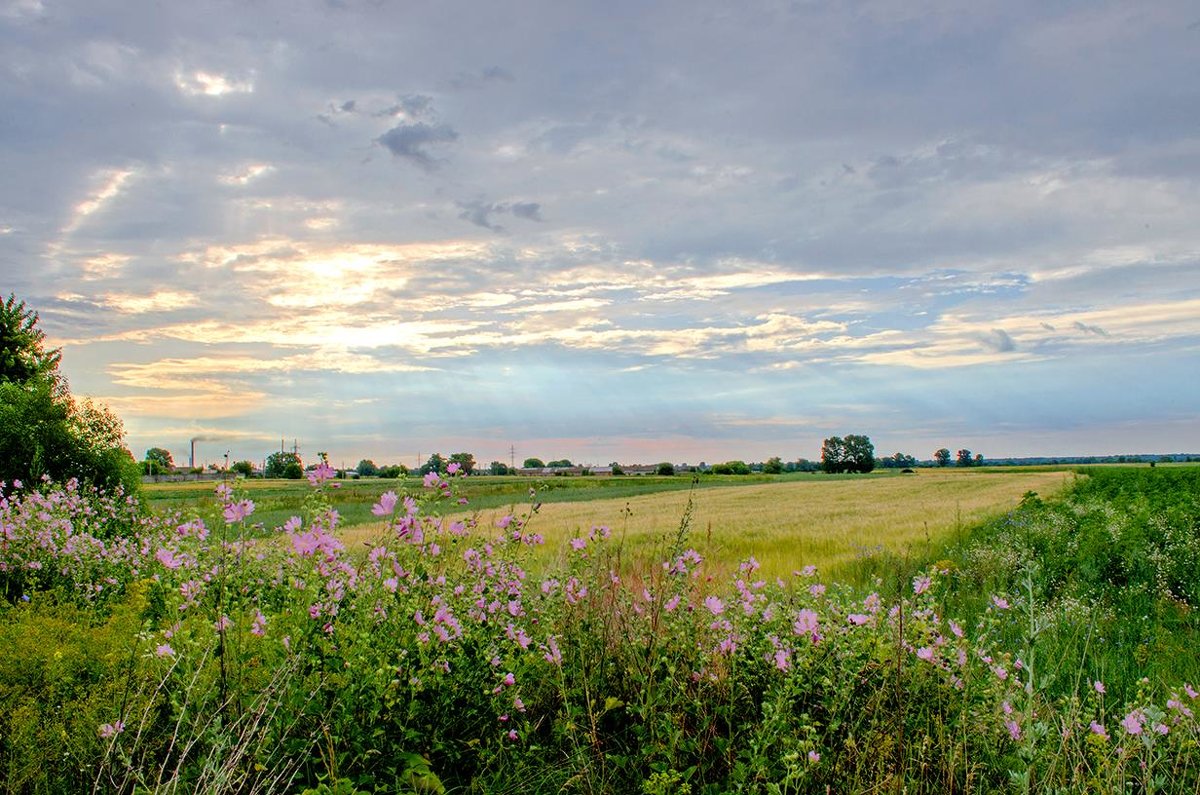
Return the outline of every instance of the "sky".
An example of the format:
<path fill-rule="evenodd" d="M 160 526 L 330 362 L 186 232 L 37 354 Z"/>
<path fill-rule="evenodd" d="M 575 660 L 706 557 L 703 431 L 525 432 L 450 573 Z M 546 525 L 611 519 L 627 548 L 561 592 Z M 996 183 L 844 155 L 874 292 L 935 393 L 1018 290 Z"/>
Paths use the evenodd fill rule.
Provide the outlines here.
<path fill-rule="evenodd" d="M 144 2 L 121 0 L 0 0 L 0 287 L 36 309 L 75 394 L 97 397 L 122 417 L 134 455 L 159 445 L 184 462 L 196 437 L 198 462 L 262 458 L 294 440 L 306 460 L 325 450 L 334 462 L 415 463 L 420 455 L 469 451 L 480 461 L 566 458 L 590 464 L 818 458 L 823 437 L 867 433 L 881 454 L 968 448 L 987 457 L 1200 451 L 1200 15 L 1195 1 L 855 0 L 831 2 L 335 0 Z"/>

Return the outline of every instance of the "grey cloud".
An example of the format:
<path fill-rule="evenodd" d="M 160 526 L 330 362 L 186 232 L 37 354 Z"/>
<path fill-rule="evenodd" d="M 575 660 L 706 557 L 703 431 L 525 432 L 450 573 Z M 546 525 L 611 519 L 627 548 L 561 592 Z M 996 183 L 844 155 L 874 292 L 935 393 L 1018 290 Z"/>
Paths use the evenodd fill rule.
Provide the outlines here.
<path fill-rule="evenodd" d="M 410 119 L 416 119 L 433 113 L 433 97 L 423 94 L 410 94 L 399 97 L 396 103 L 373 114 L 377 117 L 389 117 L 404 116 Z"/>
<path fill-rule="evenodd" d="M 1109 336 L 1107 331 L 1098 326 L 1085 324 L 1080 321 L 1076 321 L 1073 325 L 1076 329 L 1085 333 L 1092 334 L 1099 336 Z"/>
<path fill-rule="evenodd" d="M 982 336 L 980 341 L 988 348 L 997 353 L 1004 353 L 1011 352 L 1016 350 L 1016 344 L 1009 334 L 1001 329 L 992 329 L 990 333 Z"/>
<path fill-rule="evenodd" d="M 514 82 L 515 78 L 509 70 L 499 66 L 490 66 L 473 73 L 460 73 L 450 80 L 451 87 L 458 90 L 479 88 L 491 83 L 503 82 L 508 83 Z"/>
<path fill-rule="evenodd" d="M 434 170 L 438 161 L 425 150 L 427 146 L 452 143 L 458 140 L 458 133 L 446 124 L 429 125 L 423 122 L 412 124 L 401 124 L 383 134 L 376 141 L 387 148 L 394 156 L 406 159 L 426 170 Z"/>
<path fill-rule="evenodd" d="M 491 216 L 498 214 L 510 214 L 515 217 L 538 222 L 542 221 L 540 204 L 535 202 L 493 203 L 480 200 L 456 203 L 462 211 L 458 217 L 480 227 L 499 232 L 505 231 L 504 227 L 492 221 Z"/>
<path fill-rule="evenodd" d="M 516 202 L 511 205 L 511 211 L 513 215 L 517 217 L 535 221 L 542 221 L 541 210 L 541 206 L 539 203 L 527 202 Z"/>

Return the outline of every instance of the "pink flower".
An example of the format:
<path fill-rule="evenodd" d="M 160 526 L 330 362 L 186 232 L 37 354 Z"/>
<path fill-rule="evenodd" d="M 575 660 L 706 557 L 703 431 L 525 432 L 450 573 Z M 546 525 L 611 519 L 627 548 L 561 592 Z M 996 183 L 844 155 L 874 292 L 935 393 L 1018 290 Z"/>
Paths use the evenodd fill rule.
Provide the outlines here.
<path fill-rule="evenodd" d="M 164 547 L 159 549 L 155 556 L 158 561 L 167 569 L 178 569 L 181 565 L 181 561 L 174 557 L 173 553 L 168 549 Z"/>
<path fill-rule="evenodd" d="M 815 611 L 806 608 L 799 611 L 796 619 L 793 625 L 793 630 L 796 635 L 806 635 L 816 633 L 819 627 L 819 619 L 818 615 Z"/>
<path fill-rule="evenodd" d="M 1009 719 L 1004 721 L 1005 728 L 1007 729 L 1010 736 L 1014 741 L 1020 739 L 1021 733 L 1021 729 L 1019 723 L 1015 720 Z"/>
<path fill-rule="evenodd" d="M 317 486 L 325 481 L 335 477 L 336 472 L 326 461 L 322 461 L 316 468 L 307 474 L 307 478 L 312 486 Z"/>
<path fill-rule="evenodd" d="M 508 731 L 507 736 L 510 741 L 516 741 L 519 736 L 517 731 L 515 729 Z"/>
<path fill-rule="evenodd" d="M 781 671 L 787 671 L 790 666 L 790 661 L 788 652 L 784 649 L 777 649 L 774 654 L 774 663 L 777 669 Z"/>
<path fill-rule="evenodd" d="M 917 658 L 927 662 L 932 662 L 934 657 L 934 650 L 930 647 L 921 647 L 916 652 Z"/>
<path fill-rule="evenodd" d="M 560 667 L 562 663 L 562 656 L 554 636 L 550 636 L 547 641 L 546 647 L 547 651 L 543 655 L 547 662 Z"/>
<path fill-rule="evenodd" d="M 175 652 L 169 644 L 164 643 L 157 646 L 155 652 L 158 657 L 175 657 Z"/>
<path fill-rule="evenodd" d="M 714 595 L 709 595 L 704 601 L 704 605 L 714 616 L 721 615 L 725 610 L 725 606 L 721 599 Z"/>
<path fill-rule="evenodd" d="M 573 549 L 577 551 L 581 551 L 586 547 L 587 543 L 586 539 L 577 537 L 570 540 L 570 544 Z"/>
<path fill-rule="evenodd" d="M 952 634 L 959 638 L 964 638 L 964 633 L 962 627 L 952 620 L 950 620 L 949 624 Z"/>
<path fill-rule="evenodd" d="M 1094 691 L 1100 694 L 1105 694 L 1106 690 L 1104 685 L 1101 681 L 1097 680 L 1093 684 Z"/>
<path fill-rule="evenodd" d="M 1092 733 L 1107 741 L 1109 736 L 1104 726 L 1098 722 L 1092 721 L 1090 724 L 1090 729 Z"/>
<path fill-rule="evenodd" d="M 913 579 L 912 586 L 915 596 L 927 592 L 931 584 L 931 578 L 927 576 L 921 576 Z"/>
<path fill-rule="evenodd" d="M 814 597 L 819 597 L 823 595 L 826 590 L 826 585 L 817 583 L 809 587 L 809 593 Z"/>
<path fill-rule="evenodd" d="M 867 624 L 870 620 L 870 616 L 866 614 L 848 614 L 847 619 L 851 624 L 859 626 Z"/>
<path fill-rule="evenodd" d="M 224 517 L 227 523 L 231 524 L 245 519 L 251 515 L 255 510 L 255 506 L 253 502 L 249 500 L 242 500 L 237 502 L 226 504 L 224 511 Z"/>
<path fill-rule="evenodd" d="M 1010 608 L 1009 602 L 1005 598 L 993 595 L 991 598 L 992 604 L 998 609 L 1004 610 Z"/>
<path fill-rule="evenodd" d="M 379 501 L 371 508 L 374 515 L 382 517 L 391 515 L 398 501 L 398 497 L 395 492 L 389 490 L 381 495 Z"/>
<path fill-rule="evenodd" d="M 457 462 L 451 462 L 446 469 L 447 474 L 454 475 L 458 473 L 461 469 L 461 465 Z"/>
<path fill-rule="evenodd" d="M 503 680 L 503 684 L 507 686 L 511 686 L 515 685 L 515 676 L 511 671 L 505 674 Z"/>
<path fill-rule="evenodd" d="M 1128 734 L 1135 735 L 1140 735 L 1143 730 L 1143 725 L 1144 717 L 1140 710 L 1132 710 L 1121 722 L 1122 726 Z"/>
<path fill-rule="evenodd" d="M 1196 699 L 1200 695 L 1189 683 L 1185 683 L 1184 686 L 1185 693 L 1192 699 Z"/>
<path fill-rule="evenodd" d="M 265 629 L 267 622 L 265 615 L 259 610 L 256 609 L 256 614 L 251 627 L 251 633 L 261 638 L 265 633 Z"/>
<path fill-rule="evenodd" d="M 807 757 L 810 763 L 816 763 L 820 761 L 821 756 L 816 750 L 811 750 L 807 753 Z"/>
<path fill-rule="evenodd" d="M 125 728 L 124 722 L 119 720 L 109 724 L 102 724 L 99 728 L 99 736 L 105 739 L 109 739 L 123 732 Z"/>

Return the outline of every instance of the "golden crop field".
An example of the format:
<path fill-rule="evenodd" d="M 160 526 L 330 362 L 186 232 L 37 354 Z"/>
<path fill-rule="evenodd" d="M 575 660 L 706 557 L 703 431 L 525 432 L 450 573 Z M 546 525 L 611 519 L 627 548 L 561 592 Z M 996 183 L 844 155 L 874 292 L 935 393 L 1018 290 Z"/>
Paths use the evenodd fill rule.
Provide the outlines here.
<path fill-rule="evenodd" d="M 764 576 L 784 576 L 810 563 L 826 571 L 853 560 L 859 552 L 879 548 L 899 554 L 916 545 L 945 540 L 950 533 L 1013 507 L 1028 490 L 1048 497 L 1076 476 L 1065 471 L 1020 471 L 922 470 L 918 475 L 799 481 L 683 492 L 668 492 L 628 498 L 544 504 L 531 519 L 530 529 L 546 536 L 545 558 L 564 555 L 569 538 L 588 533 L 594 525 L 607 525 L 632 559 L 654 554 L 677 531 L 690 497 L 693 507 L 688 543 L 719 567 L 731 566 L 750 555 L 757 557 Z M 381 532 L 378 524 L 345 529 L 343 536 L 350 543 L 362 543 Z M 479 527 L 486 531 L 508 510 L 492 509 L 478 512 Z M 517 506 L 518 515 L 528 509 Z"/>

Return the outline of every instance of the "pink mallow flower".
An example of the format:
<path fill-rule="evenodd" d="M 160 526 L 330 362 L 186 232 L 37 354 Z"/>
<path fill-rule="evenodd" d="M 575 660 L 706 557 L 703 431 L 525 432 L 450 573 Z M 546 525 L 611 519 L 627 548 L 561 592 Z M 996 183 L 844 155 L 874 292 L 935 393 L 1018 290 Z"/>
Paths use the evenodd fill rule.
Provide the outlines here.
<path fill-rule="evenodd" d="M 1140 735 L 1143 730 L 1144 717 L 1140 710 L 1135 709 L 1131 712 L 1121 721 L 1121 725 L 1129 735 Z"/>
<path fill-rule="evenodd" d="M 1096 721 L 1092 721 L 1090 724 L 1090 732 L 1106 741 L 1110 738 L 1104 726 Z"/>
<path fill-rule="evenodd" d="M 913 579 L 912 586 L 915 596 L 927 592 L 931 584 L 931 578 L 927 576 L 921 576 Z"/>
<path fill-rule="evenodd" d="M 224 507 L 224 517 L 227 523 L 232 524 L 245 519 L 251 515 L 255 510 L 255 506 L 253 502 L 249 500 L 241 500 L 241 501 L 230 503 Z"/>
<path fill-rule="evenodd" d="M 725 610 L 725 606 L 721 599 L 714 595 L 709 595 L 704 601 L 705 607 L 715 616 L 721 615 Z"/>
<path fill-rule="evenodd" d="M 372 507 L 372 513 L 376 516 L 387 516 L 392 514 L 398 501 L 398 495 L 393 491 L 387 491 L 380 496 L 379 502 Z"/>
<path fill-rule="evenodd" d="M 125 728 L 123 721 L 117 720 L 116 722 L 103 724 L 99 727 L 99 737 L 106 739 L 110 739 L 123 732 Z"/>

